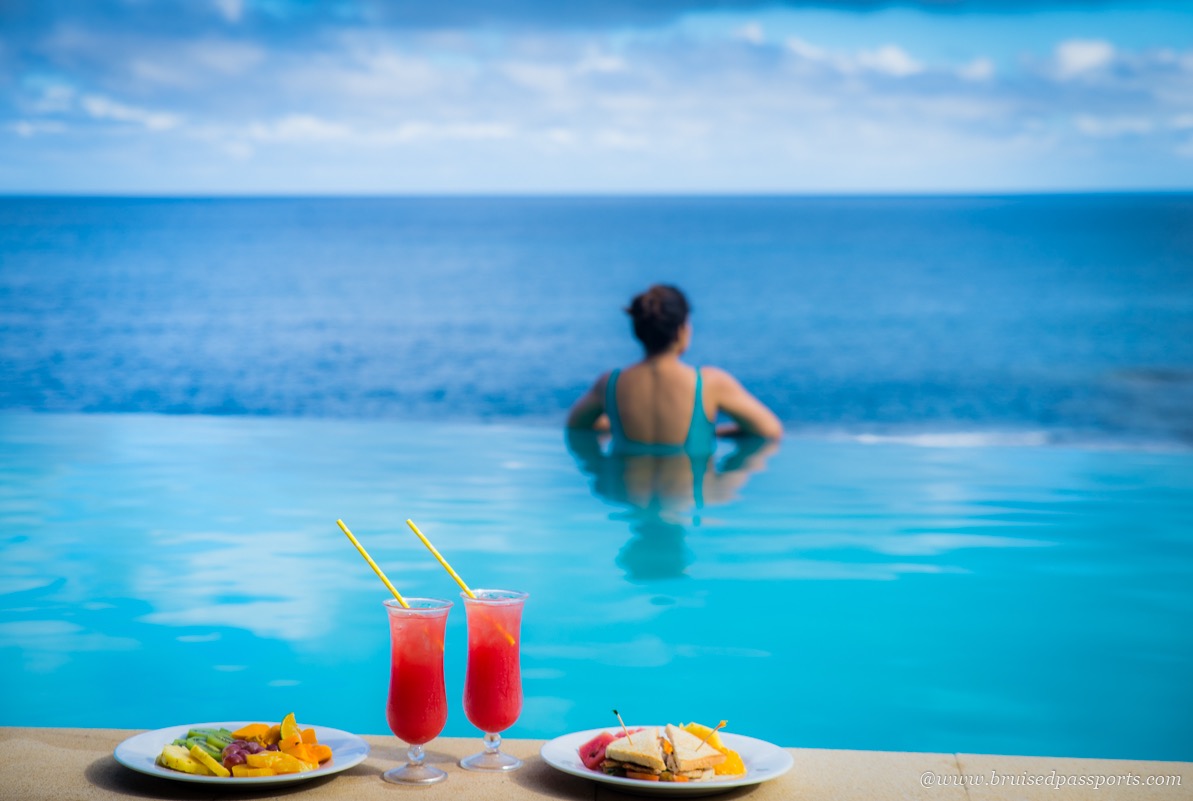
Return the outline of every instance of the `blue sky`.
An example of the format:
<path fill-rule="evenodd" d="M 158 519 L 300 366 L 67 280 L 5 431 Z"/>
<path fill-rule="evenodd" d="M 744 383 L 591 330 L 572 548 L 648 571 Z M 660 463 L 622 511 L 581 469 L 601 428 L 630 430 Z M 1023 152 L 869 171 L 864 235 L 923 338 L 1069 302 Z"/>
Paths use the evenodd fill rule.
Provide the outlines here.
<path fill-rule="evenodd" d="M 0 13 L 0 192 L 148 194 L 654 192 L 941 192 L 1193 189 L 1193 2 L 966 0 L 795 2 L 615 0 L 599 3 L 461 0 L 439 3 L 264 0 L 4 0 Z"/>

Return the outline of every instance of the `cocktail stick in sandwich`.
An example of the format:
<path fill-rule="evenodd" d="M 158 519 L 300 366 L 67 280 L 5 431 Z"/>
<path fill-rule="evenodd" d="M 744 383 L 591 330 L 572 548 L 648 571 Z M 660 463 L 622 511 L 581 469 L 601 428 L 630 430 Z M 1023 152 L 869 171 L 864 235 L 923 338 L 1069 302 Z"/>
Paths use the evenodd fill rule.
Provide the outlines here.
<path fill-rule="evenodd" d="M 705 743 L 691 733 L 668 723 L 666 730 L 666 736 L 672 747 L 667 757 L 668 766 L 673 773 L 685 776 L 690 779 L 699 779 L 712 778 L 715 767 L 726 760 L 725 754 Z"/>

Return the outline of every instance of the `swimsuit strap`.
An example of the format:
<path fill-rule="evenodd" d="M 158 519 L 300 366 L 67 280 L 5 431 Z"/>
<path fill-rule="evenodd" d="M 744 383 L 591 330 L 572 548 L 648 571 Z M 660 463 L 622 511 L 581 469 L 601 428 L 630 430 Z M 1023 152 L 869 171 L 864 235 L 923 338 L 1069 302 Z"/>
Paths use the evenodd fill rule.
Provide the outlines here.
<path fill-rule="evenodd" d="M 703 385 L 701 369 L 696 367 L 697 378 L 694 402 L 688 433 L 683 446 L 684 451 L 690 454 L 711 454 L 715 449 L 716 445 L 715 426 L 706 416 L 703 403 Z"/>

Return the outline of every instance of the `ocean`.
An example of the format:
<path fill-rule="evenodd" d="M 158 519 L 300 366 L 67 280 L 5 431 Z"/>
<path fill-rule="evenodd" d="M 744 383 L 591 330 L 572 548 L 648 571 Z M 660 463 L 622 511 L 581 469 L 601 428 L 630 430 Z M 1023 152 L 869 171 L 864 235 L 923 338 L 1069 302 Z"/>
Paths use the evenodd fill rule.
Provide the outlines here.
<path fill-rule="evenodd" d="M 691 362 L 725 367 L 775 410 L 793 432 L 832 436 L 1185 448 L 1193 443 L 1193 194 L 968 197 L 461 197 L 225 199 L 9 198 L 0 200 L 0 410 L 43 412 L 120 412 L 558 424 L 569 405 L 600 372 L 639 356 L 622 309 L 633 294 L 654 282 L 674 282 L 687 292 L 694 308 Z"/>

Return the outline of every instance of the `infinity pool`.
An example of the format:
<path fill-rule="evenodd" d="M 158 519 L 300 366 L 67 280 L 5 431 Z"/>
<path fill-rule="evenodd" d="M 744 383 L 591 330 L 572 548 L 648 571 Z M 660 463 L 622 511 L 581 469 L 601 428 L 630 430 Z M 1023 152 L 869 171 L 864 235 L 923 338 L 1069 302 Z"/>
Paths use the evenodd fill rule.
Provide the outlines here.
<path fill-rule="evenodd" d="M 456 598 L 458 590 L 402 523 L 413 517 L 471 585 L 529 590 L 523 636 L 525 711 L 509 736 L 545 737 L 611 723 L 613 706 L 633 721 L 730 720 L 730 729 L 791 746 L 1193 760 L 1193 453 L 1027 447 L 929 447 L 897 443 L 787 439 L 777 451 L 724 448 L 693 499 L 691 472 L 675 465 L 611 463 L 593 443 L 549 428 L 252 418 L 0 414 L 0 522 L 0 725 L 150 727 L 202 720 L 276 718 L 293 709 L 305 721 L 363 732 L 384 732 L 388 647 L 383 588 L 334 524 L 342 516 L 404 593 Z M 456 608 L 447 626 L 448 735 L 476 735 L 461 709 L 465 648 L 464 615 Z"/>

